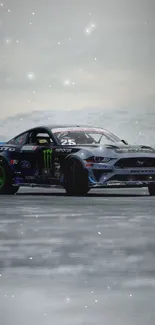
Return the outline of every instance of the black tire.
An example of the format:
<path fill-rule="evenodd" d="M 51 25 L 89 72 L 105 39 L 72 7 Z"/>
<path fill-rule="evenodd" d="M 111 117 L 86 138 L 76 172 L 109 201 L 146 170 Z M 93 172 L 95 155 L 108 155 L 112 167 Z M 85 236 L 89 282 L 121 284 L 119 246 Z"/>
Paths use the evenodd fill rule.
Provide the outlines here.
<path fill-rule="evenodd" d="M 0 164 L 0 194 L 16 194 L 19 189 L 19 187 L 17 186 L 13 186 L 12 184 L 13 176 L 9 167 L 4 163 Z"/>
<path fill-rule="evenodd" d="M 66 191 L 66 194 L 70 196 L 84 196 L 88 193 L 89 189 L 88 184 L 88 175 L 87 170 L 85 170 L 81 163 L 81 162 L 76 159 L 69 159 L 69 160 L 66 165 L 64 177 L 64 187 Z"/>
<path fill-rule="evenodd" d="M 150 196 L 155 196 L 155 184 L 152 184 L 148 186 L 148 189 Z"/>

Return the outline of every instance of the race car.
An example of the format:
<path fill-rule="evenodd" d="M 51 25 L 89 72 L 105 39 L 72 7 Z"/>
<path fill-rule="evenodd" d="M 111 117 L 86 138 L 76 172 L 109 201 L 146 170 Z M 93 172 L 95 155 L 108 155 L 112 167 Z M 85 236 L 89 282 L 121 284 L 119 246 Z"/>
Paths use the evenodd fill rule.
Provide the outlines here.
<path fill-rule="evenodd" d="M 155 152 L 154 148 L 143 145 L 130 145 L 109 131 L 98 127 L 74 125 L 48 125 L 46 126 L 41 126 L 30 129 L 16 136 L 10 140 L 0 145 L 0 194 L 16 194 L 19 188 L 24 186 L 39 187 L 60 187 L 65 189 L 67 195 L 86 195 L 91 188 L 142 187 L 148 187 L 150 195 L 155 195 Z"/>

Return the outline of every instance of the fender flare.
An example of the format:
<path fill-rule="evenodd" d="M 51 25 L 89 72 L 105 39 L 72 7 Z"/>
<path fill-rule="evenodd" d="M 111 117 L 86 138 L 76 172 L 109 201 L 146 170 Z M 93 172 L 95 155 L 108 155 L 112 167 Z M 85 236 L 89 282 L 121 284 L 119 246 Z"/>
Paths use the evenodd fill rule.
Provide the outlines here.
<path fill-rule="evenodd" d="M 9 172 L 11 177 L 13 177 L 14 174 L 11 168 L 7 159 L 1 155 L 0 156 L 0 164 L 1 164 L 5 165 L 3 166 L 7 168 L 8 172 L 8 174 Z"/>
<path fill-rule="evenodd" d="M 79 161 L 82 165 L 84 169 L 87 169 L 85 165 L 83 160 L 78 156 L 77 155 L 69 154 L 65 159 L 65 167 L 67 163 L 72 159 Z"/>
<path fill-rule="evenodd" d="M 0 163 L 4 163 L 7 167 L 10 167 L 9 163 L 6 158 L 1 155 L 0 156 Z"/>

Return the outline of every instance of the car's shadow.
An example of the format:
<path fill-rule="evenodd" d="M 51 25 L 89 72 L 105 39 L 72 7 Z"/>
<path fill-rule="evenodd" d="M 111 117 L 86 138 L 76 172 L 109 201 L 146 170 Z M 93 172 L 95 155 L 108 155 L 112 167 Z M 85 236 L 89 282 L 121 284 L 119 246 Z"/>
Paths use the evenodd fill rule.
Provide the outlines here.
<path fill-rule="evenodd" d="M 55 197 L 78 198 L 85 199 L 83 198 L 96 197 L 105 197 L 103 198 L 110 197 L 140 197 L 149 196 L 149 194 L 141 193 L 135 194 L 134 192 L 133 194 L 129 193 L 89 193 L 85 196 L 68 196 L 64 193 L 56 192 L 36 192 L 25 192 L 20 193 L 20 192 L 15 195 L 17 196 L 25 196 L 32 197 L 36 196 Z"/>

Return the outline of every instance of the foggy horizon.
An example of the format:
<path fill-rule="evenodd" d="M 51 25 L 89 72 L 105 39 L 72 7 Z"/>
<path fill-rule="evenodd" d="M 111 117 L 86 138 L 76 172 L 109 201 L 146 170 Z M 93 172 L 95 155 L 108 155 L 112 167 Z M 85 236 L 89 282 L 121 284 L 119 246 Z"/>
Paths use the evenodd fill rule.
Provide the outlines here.
<path fill-rule="evenodd" d="M 154 18 L 155 4 L 151 1 L 129 1 L 123 0 L 113 1 L 74 1 L 68 0 L 64 2 L 55 0 L 41 2 L 34 0 L 25 2 L 16 0 L 12 2 L 7 0 L 0 5 L 0 93 L 1 119 L 14 115 L 26 113 L 36 110 L 69 109 L 102 108 L 113 109 L 118 108 L 131 109 L 137 107 L 154 107 L 155 91 L 155 66 L 154 59 L 155 47 L 154 34 L 155 22 Z"/>

